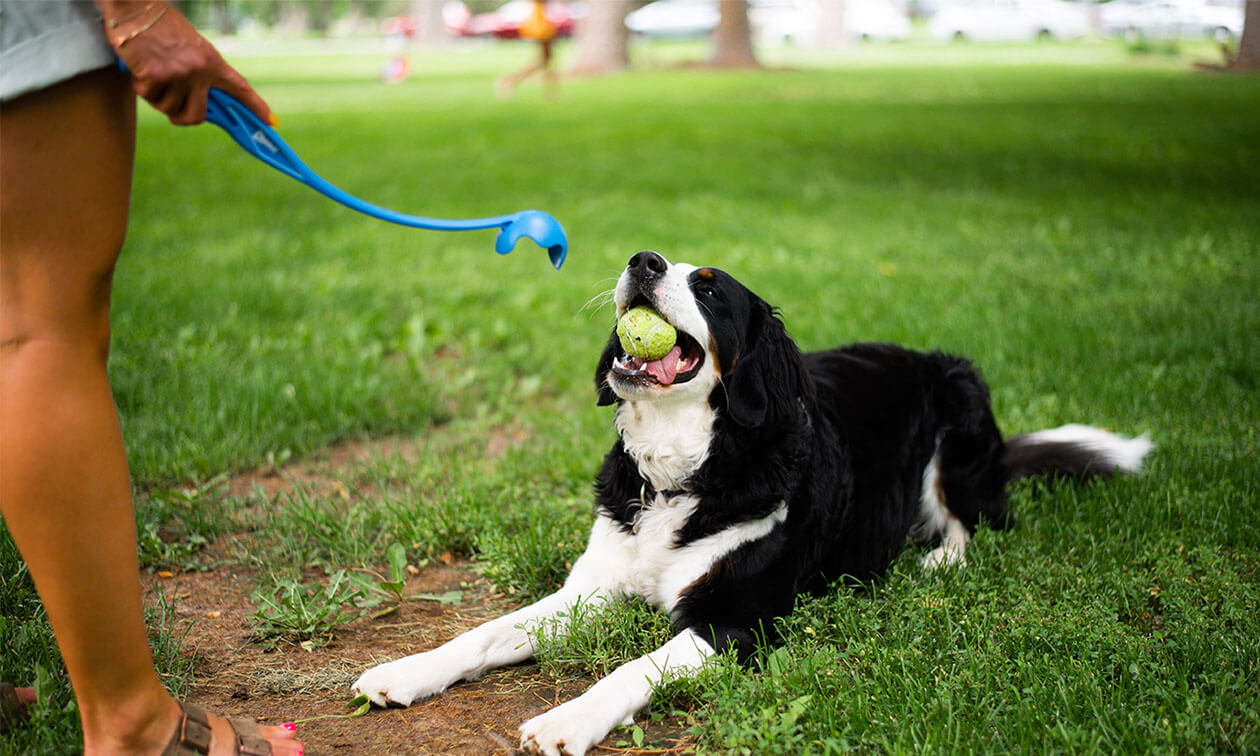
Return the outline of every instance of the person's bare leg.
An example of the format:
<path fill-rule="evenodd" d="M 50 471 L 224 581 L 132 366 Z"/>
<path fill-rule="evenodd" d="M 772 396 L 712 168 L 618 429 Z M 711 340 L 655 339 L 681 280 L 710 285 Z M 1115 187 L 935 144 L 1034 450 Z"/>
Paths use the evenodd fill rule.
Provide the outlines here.
<path fill-rule="evenodd" d="M 530 62 L 525 66 L 509 74 L 500 77 L 496 82 L 496 87 L 501 97 L 508 97 L 512 95 L 517 87 L 526 79 L 534 73 L 539 70 L 539 64 L 535 62 Z"/>
<path fill-rule="evenodd" d="M 559 96 L 559 89 L 558 76 L 553 67 L 553 50 L 551 41 L 540 42 L 541 49 L 539 66 L 542 72 L 544 97 L 549 101 L 555 102 Z"/>
<path fill-rule="evenodd" d="M 538 60 L 530 62 L 516 71 L 501 77 L 496 81 L 496 86 L 501 97 L 509 97 L 516 88 L 533 74 L 540 71 L 547 75 L 551 54 L 550 42 L 540 42 L 540 54 Z"/>
<path fill-rule="evenodd" d="M 4 104 L 0 110 L 0 510 L 40 592 L 80 706 L 87 754 L 158 753 L 166 746 L 180 714 L 176 704 L 162 686 L 153 667 L 144 626 L 129 475 L 120 426 L 106 371 L 109 342 L 109 305 L 113 270 L 126 231 L 135 133 L 135 98 L 123 74 L 104 68 Z M 290 728 L 263 728 L 277 755 L 301 753 Z M 213 717 L 214 753 L 231 753 L 229 730 L 225 721 Z"/>

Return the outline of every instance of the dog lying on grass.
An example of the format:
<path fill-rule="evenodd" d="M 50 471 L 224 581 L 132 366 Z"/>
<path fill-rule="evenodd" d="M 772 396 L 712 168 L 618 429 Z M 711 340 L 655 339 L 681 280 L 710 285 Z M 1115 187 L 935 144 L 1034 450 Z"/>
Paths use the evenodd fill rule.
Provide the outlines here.
<path fill-rule="evenodd" d="M 520 725 L 521 747 L 531 753 L 580 756 L 647 705 L 655 682 L 694 671 L 713 653 L 730 649 L 747 662 L 761 637 L 774 641 L 774 620 L 792 611 L 797 594 L 821 590 L 838 577 L 865 580 L 880 575 L 909 540 L 934 547 L 920 560 L 927 567 L 965 563 L 965 547 L 981 521 L 997 529 L 1011 526 L 1005 487 L 1012 479 L 1035 474 L 1086 476 L 1138 472 L 1152 444 L 1079 424 L 1003 439 L 991 412 L 987 387 L 968 361 L 941 353 L 919 353 L 888 344 L 861 344 L 804 355 L 797 349 L 772 307 L 724 271 L 669 262 L 652 251 L 632 256 L 614 291 L 618 315 L 638 306 L 650 307 L 676 330 L 675 343 L 664 356 L 650 361 L 628 355 L 614 330 L 596 370 L 599 404 L 614 405 L 618 439 L 604 460 L 596 482 L 595 520 L 587 548 L 558 592 L 428 651 L 369 669 L 352 686 L 378 705 L 409 705 L 486 671 L 532 657 L 535 628 L 583 602 L 597 604 L 619 596 L 637 596 L 667 611 L 679 633 L 662 647 L 615 670 L 583 694 Z"/>

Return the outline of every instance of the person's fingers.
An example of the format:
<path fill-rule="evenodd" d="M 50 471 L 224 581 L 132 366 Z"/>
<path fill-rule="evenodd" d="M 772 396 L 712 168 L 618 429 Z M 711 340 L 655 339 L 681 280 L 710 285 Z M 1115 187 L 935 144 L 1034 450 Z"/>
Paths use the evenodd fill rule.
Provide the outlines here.
<path fill-rule="evenodd" d="M 189 106 L 190 99 L 186 90 L 185 90 L 182 98 L 172 101 L 163 111 L 168 117 L 172 124 L 181 126 L 194 125 L 196 122 L 190 122 L 183 118 L 183 114 Z"/>
<path fill-rule="evenodd" d="M 178 125 L 193 125 L 205 121 L 208 91 L 213 86 L 221 88 L 241 101 L 264 121 L 273 122 L 270 109 L 242 77 L 224 61 L 219 53 L 182 15 L 172 8 L 166 8 L 160 15 L 153 17 L 148 26 L 137 27 L 139 34 L 124 34 L 111 42 L 133 76 L 135 92 Z"/>
<path fill-rule="evenodd" d="M 166 93 L 168 86 L 159 84 L 143 79 L 133 77 L 132 81 L 133 89 L 137 95 L 155 107 L 162 100 Z"/>
<path fill-rule="evenodd" d="M 276 119 L 269 106 L 237 71 L 224 62 L 220 76 L 214 86 L 237 99 L 256 115 L 265 123 L 276 125 Z"/>
<path fill-rule="evenodd" d="M 158 66 L 149 66 L 143 73 L 132 72 L 133 89 L 140 97 L 169 118 L 173 118 L 183 109 L 188 98 L 190 82 L 178 76 L 172 76 Z"/>
<path fill-rule="evenodd" d="M 151 89 L 148 95 L 141 95 L 157 110 L 173 120 L 178 113 L 185 107 L 188 97 L 188 87 L 180 83 L 172 83 L 166 86 L 158 86 Z"/>
<path fill-rule="evenodd" d="M 199 124 L 205 121 L 207 110 L 207 104 L 209 85 L 202 83 L 195 83 L 185 91 L 185 96 L 183 102 L 176 105 L 171 112 L 167 113 L 173 124 L 185 126 Z"/>

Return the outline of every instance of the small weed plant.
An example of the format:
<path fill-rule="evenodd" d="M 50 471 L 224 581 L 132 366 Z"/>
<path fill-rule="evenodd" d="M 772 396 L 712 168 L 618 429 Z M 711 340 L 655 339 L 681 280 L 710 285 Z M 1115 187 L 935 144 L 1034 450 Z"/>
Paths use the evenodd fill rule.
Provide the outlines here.
<path fill-rule="evenodd" d="M 311 648 L 331 643 L 334 630 L 360 617 L 366 612 L 359 604 L 369 595 L 365 588 L 351 579 L 345 570 L 337 570 L 322 584 L 305 584 L 290 580 L 283 580 L 254 592 L 251 598 L 257 608 L 252 616 L 255 635 L 261 642 L 269 644 L 284 641 Z"/>

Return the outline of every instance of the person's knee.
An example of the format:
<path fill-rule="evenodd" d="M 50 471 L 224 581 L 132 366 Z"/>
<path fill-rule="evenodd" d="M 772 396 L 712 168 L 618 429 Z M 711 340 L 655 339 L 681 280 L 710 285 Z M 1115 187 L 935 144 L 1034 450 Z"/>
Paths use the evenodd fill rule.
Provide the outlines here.
<path fill-rule="evenodd" d="M 134 97 L 117 71 L 102 69 L 6 103 L 0 142 L 4 156 L 0 180 L 0 246 L 4 251 L 4 264 L 0 268 L 0 341 L 7 359 L 32 343 L 52 341 L 72 347 L 93 349 L 103 358 L 107 353 L 109 334 L 108 314 L 113 271 L 126 234 L 134 141 Z"/>
<path fill-rule="evenodd" d="M 107 359 L 110 340 L 109 313 L 114 267 L 110 264 L 101 268 L 62 272 L 51 266 L 8 266 L 3 275 L 3 305 L 0 309 L 0 349 L 6 362 L 19 357 L 31 345 L 52 342 L 63 348 L 85 350 L 103 362 Z"/>

